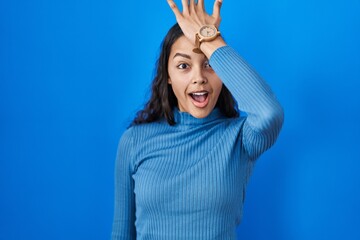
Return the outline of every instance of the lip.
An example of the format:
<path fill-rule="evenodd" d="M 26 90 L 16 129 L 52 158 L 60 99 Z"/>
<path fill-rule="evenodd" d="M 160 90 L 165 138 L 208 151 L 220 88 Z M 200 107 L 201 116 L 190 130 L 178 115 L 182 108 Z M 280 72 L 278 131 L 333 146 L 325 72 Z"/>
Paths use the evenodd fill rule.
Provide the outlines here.
<path fill-rule="evenodd" d="M 189 92 L 188 95 L 194 94 L 195 93 L 205 93 L 210 94 L 210 91 L 203 89 L 201 90 L 197 90 Z"/>
<path fill-rule="evenodd" d="M 188 95 L 191 101 L 195 107 L 200 108 L 204 108 L 208 105 L 210 97 L 209 98 L 210 92 L 205 90 L 204 90 L 200 90 L 198 91 L 194 91 L 189 93 Z M 206 98 L 204 102 L 198 102 L 194 100 L 191 96 L 191 94 L 195 94 L 193 93 L 205 93 L 207 94 Z"/>

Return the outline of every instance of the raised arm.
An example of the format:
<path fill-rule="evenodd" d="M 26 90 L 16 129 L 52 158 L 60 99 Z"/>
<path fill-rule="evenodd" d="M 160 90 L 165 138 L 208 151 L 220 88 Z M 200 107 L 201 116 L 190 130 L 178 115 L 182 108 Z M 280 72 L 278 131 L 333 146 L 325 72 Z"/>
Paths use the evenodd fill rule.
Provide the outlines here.
<path fill-rule="evenodd" d="M 112 240 L 136 240 L 135 219 L 135 205 L 134 186 L 134 182 L 131 175 L 132 171 L 132 157 L 131 150 L 133 146 L 131 135 L 128 129 L 123 135 L 120 140 L 117 153 L 115 172 L 115 199 L 114 216 L 112 234 Z"/>
<path fill-rule="evenodd" d="M 235 50 L 228 46 L 217 49 L 210 58 L 211 66 L 237 101 L 239 109 L 248 115 L 243 127 L 242 135 L 243 141 L 243 146 L 251 159 L 255 159 L 266 150 L 273 145 L 282 127 L 284 116 L 283 109 L 268 85 L 257 73 Z"/>
<path fill-rule="evenodd" d="M 284 115 L 282 108 L 267 84 L 236 51 L 227 45 L 220 35 L 215 40 L 202 42 L 199 48 L 209 60 L 213 69 L 233 95 L 237 102 L 240 110 L 247 113 L 248 116 L 244 124 L 242 133 L 243 147 L 251 159 L 255 159 L 275 142 L 282 126 Z M 182 0 L 183 11 L 181 13 L 173 0 L 167 0 L 185 36 L 195 45 L 196 35 L 200 28 L 205 25 L 213 25 L 218 28 L 221 20 L 220 11 L 223 0 L 215 0 L 212 15 L 206 14 L 204 6 L 204 0 L 198 0 L 197 3 L 193 0 Z"/>

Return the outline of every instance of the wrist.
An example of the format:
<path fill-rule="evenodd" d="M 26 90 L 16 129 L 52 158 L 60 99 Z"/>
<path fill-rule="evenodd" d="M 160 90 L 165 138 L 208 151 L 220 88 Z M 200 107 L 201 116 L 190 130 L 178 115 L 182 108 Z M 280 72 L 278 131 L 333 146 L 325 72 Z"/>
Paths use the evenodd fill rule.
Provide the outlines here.
<path fill-rule="evenodd" d="M 195 35 L 195 48 L 192 50 L 196 53 L 203 53 L 208 57 L 218 48 L 223 46 L 226 45 L 226 44 L 221 36 L 220 32 L 216 26 L 214 25 L 204 24 L 206 25 L 201 26 L 197 33 Z"/>
<path fill-rule="evenodd" d="M 220 36 L 217 37 L 217 38 L 211 41 L 207 42 L 202 42 L 200 46 L 200 49 L 209 60 L 210 58 L 210 56 L 219 48 L 227 45 L 223 38 Z"/>

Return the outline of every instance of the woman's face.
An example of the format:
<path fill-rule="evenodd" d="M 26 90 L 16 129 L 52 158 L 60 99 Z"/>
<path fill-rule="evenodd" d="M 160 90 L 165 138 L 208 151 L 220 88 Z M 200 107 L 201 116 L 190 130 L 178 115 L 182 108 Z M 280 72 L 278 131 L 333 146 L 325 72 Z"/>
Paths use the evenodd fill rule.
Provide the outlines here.
<path fill-rule="evenodd" d="M 180 111 L 189 113 L 196 118 L 203 118 L 209 115 L 215 106 L 222 88 L 222 83 L 220 79 L 209 65 L 208 60 L 204 54 L 197 54 L 192 51 L 195 46 L 185 37 L 181 36 L 172 46 L 168 62 L 168 70 L 169 76 L 168 83 L 171 84 L 173 91 L 178 101 L 178 107 Z"/>

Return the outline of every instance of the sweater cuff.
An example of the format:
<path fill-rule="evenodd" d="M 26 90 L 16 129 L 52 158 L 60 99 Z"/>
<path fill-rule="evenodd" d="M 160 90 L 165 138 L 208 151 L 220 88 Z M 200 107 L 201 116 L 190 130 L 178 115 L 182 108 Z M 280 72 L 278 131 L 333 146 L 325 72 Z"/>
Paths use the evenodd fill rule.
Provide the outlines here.
<path fill-rule="evenodd" d="M 228 45 L 220 47 L 217 49 L 216 49 L 210 57 L 209 62 L 210 60 L 210 64 L 213 61 L 218 61 L 222 59 L 223 59 L 224 55 L 229 55 L 236 54 L 237 56 L 237 53 L 233 48 Z"/>

